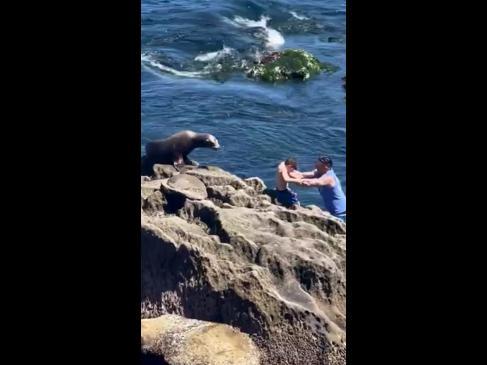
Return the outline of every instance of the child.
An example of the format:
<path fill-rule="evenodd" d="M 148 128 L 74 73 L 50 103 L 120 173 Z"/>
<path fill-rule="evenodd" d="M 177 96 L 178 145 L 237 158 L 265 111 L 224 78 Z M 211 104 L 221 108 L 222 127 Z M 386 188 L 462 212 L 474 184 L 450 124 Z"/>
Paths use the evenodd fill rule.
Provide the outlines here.
<path fill-rule="evenodd" d="M 297 170 L 297 164 L 296 160 L 292 158 L 288 158 L 286 161 L 279 163 L 276 176 L 276 193 L 278 202 L 284 206 L 292 209 L 296 209 L 300 204 L 296 193 L 291 190 L 288 185 L 289 182 L 296 183 L 301 182 L 302 176 Z"/>

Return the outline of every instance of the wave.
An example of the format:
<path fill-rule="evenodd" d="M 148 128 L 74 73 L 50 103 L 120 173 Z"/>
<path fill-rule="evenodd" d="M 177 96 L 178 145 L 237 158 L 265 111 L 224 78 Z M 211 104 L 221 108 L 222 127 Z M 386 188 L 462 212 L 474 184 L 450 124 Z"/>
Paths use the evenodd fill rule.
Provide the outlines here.
<path fill-rule="evenodd" d="M 173 68 L 160 63 L 156 60 L 150 55 L 146 54 L 141 54 L 141 61 L 146 64 L 152 67 L 160 70 L 164 72 L 183 77 L 198 78 L 203 77 L 209 73 L 204 71 L 203 72 L 193 71 L 183 71 L 177 70 Z"/>
<path fill-rule="evenodd" d="M 224 46 L 222 50 L 216 51 L 214 52 L 210 52 L 196 56 L 194 59 L 196 61 L 206 62 L 214 60 L 218 60 L 227 55 L 229 55 L 236 51 L 232 48 Z"/>
<path fill-rule="evenodd" d="M 299 20 L 308 20 L 311 19 L 305 16 L 299 15 L 295 12 L 294 11 L 290 11 L 290 14 L 295 18 Z"/>
<path fill-rule="evenodd" d="M 284 38 L 280 32 L 268 26 L 267 24 L 270 18 L 266 16 L 261 16 L 259 20 L 256 21 L 238 16 L 235 16 L 233 20 L 227 18 L 223 18 L 225 22 L 234 26 L 240 27 L 253 28 L 263 28 L 263 36 L 265 40 L 265 44 L 267 48 L 276 49 L 282 46 L 285 42 Z"/>

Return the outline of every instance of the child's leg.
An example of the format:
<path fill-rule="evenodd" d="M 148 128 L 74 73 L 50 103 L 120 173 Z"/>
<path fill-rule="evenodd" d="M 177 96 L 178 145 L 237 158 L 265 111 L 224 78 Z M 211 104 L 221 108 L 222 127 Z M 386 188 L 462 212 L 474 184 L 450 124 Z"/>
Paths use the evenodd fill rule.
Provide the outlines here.
<path fill-rule="evenodd" d="M 291 196 L 290 201 L 291 199 L 291 204 L 290 208 L 294 210 L 301 206 L 297 196 L 297 193 L 289 189 Z"/>

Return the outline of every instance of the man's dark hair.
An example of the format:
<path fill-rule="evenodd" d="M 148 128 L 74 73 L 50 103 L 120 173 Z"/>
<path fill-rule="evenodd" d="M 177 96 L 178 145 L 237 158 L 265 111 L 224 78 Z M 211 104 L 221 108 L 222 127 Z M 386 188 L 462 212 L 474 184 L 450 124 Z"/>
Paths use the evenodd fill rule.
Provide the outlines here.
<path fill-rule="evenodd" d="M 323 155 L 319 157 L 318 160 L 319 161 L 324 164 L 328 166 L 330 168 L 332 168 L 333 164 L 333 163 L 332 159 L 329 156 Z"/>
<path fill-rule="evenodd" d="M 295 169 L 297 169 L 297 161 L 293 158 L 289 158 L 285 160 L 285 165 L 290 166 L 291 166 Z"/>

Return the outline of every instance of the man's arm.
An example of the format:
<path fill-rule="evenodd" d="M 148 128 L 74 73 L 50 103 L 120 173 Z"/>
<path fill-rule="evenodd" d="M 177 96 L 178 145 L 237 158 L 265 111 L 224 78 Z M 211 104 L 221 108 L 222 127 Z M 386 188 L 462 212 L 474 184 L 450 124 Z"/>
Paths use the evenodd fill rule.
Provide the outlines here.
<path fill-rule="evenodd" d="M 317 170 L 312 170 L 314 171 L 306 172 L 302 172 L 300 173 L 303 179 L 304 178 L 314 178 L 316 171 Z"/>
<path fill-rule="evenodd" d="M 334 184 L 334 180 L 332 177 L 328 176 L 324 176 L 320 178 L 310 179 L 302 179 L 300 185 L 310 187 L 331 186 L 335 185 Z"/>

